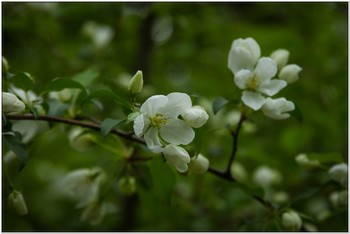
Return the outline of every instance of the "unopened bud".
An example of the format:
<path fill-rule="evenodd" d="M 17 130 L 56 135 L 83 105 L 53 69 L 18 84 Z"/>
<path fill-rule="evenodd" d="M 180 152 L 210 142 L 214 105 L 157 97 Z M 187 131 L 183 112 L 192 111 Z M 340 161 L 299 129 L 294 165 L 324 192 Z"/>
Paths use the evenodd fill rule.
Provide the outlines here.
<path fill-rule="evenodd" d="M 247 178 L 247 174 L 246 170 L 243 165 L 237 162 L 234 162 L 231 167 L 231 173 L 235 179 L 236 178 L 239 181 L 245 181 Z"/>
<path fill-rule="evenodd" d="M 206 111 L 202 107 L 198 106 L 193 106 L 193 107 L 181 115 L 187 124 L 188 123 L 191 127 L 198 128 L 204 125 L 207 121 L 209 117 L 209 116 Z"/>
<path fill-rule="evenodd" d="M 118 183 L 121 190 L 123 194 L 127 195 L 131 195 L 135 193 L 137 188 L 136 185 L 136 181 L 134 177 L 130 176 L 125 176 L 120 179 Z"/>
<path fill-rule="evenodd" d="M 282 178 L 281 174 L 278 171 L 267 166 L 260 166 L 255 170 L 253 176 L 254 183 L 264 188 L 267 188 L 272 186 L 281 182 Z"/>
<path fill-rule="evenodd" d="M 337 182 L 342 185 L 342 186 L 347 187 L 348 181 L 348 167 L 345 163 L 341 163 L 335 165 L 330 168 L 329 172 L 331 179 Z"/>
<path fill-rule="evenodd" d="M 132 95 L 136 95 L 136 94 L 140 93 L 143 87 L 143 75 L 142 71 L 138 70 L 137 72 L 132 78 L 129 83 L 128 89 Z"/>
<path fill-rule="evenodd" d="M 302 221 L 299 215 L 294 211 L 291 210 L 284 213 L 283 212 L 282 219 L 282 223 L 284 227 L 291 231 L 296 231 L 300 230 L 300 229 L 302 225 Z"/>
<path fill-rule="evenodd" d="M 299 73 L 302 69 L 302 68 L 295 64 L 291 64 L 282 68 L 279 74 L 279 78 L 286 81 L 289 84 L 293 83 L 299 79 Z"/>
<path fill-rule="evenodd" d="M 202 174 L 206 172 L 208 170 L 209 166 L 209 160 L 201 154 L 197 154 L 199 155 L 196 157 L 191 158 L 191 160 L 188 166 L 189 167 L 188 169 L 189 173 L 198 174 Z"/>
<path fill-rule="evenodd" d="M 284 49 L 277 49 L 279 50 L 275 50 L 270 56 L 271 60 L 272 58 L 276 63 L 279 70 L 287 64 L 289 56 L 289 51 Z"/>
<path fill-rule="evenodd" d="M 2 92 L 2 105 L 3 111 L 4 113 L 19 112 L 23 111 L 25 108 L 25 106 L 23 102 L 18 99 L 16 95 L 12 94 L 13 93 Z"/>
<path fill-rule="evenodd" d="M 16 213 L 20 215 L 24 215 L 28 214 L 28 211 L 26 203 L 22 194 L 22 193 L 16 190 L 14 190 L 9 196 L 8 200 L 9 202 L 10 207 L 12 207 Z"/>

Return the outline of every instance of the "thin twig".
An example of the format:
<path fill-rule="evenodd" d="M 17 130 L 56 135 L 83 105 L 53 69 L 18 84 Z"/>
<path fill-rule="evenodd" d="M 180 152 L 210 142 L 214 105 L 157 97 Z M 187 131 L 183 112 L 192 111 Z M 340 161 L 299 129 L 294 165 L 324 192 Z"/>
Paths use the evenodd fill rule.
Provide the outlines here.
<path fill-rule="evenodd" d="M 233 162 L 236 154 L 237 153 L 238 145 L 238 139 L 239 133 L 243 123 L 246 119 L 246 116 L 242 113 L 238 123 L 236 129 L 231 131 L 231 133 L 233 140 L 232 150 L 230 158 L 225 172 L 228 176 L 232 177 L 231 168 Z"/>
<path fill-rule="evenodd" d="M 34 115 L 6 115 L 6 119 L 15 120 L 27 120 L 42 121 L 46 121 L 60 123 L 84 127 L 95 130 L 100 131 L 102 127 L 98 124 L 89 122 L 84 122 L 77 120 L 73 119 L 69 119 L 55 116 L 43 116 L 43 115 L 35 117 Z M 117 129 L 113 129 L 110 133 L 117 135 L 126 139 L 134 141 L 145 145 L 145 141 L 143 139 L 136 136 Z"/>

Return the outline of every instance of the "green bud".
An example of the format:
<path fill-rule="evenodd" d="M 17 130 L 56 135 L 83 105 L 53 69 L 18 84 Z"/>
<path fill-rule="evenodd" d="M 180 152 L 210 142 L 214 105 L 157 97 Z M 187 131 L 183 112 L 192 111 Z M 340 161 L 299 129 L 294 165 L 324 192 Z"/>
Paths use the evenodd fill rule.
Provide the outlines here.
<path fill-rule="evenodd" d="M 295 161 L 304 169 L 308 171 L 312 171 L 320 167 L 320 165 L 319 161 L 315 160 L 309 160 L 309 159 L 305 153 L 301 153 L 296 156 Z"/>
<path fill-rule="evenodd" d="M 243 165 L 237 162 L 234 162 L 231 167 L 230 170 L 231 168 L 231 173 L 234 177 L 235 178 L 239 181 L 243 181 L 247 180 L 247 174 L 246 170 Z"/>
<path fill-rule="evenodd" d="M 22 194 L 22 193 L 16 190 L 14 190 L 9 196 L 8 200 L 9 204 L 10 207 L 14 209 L 15 212 L 19 215 L 24 215 L 28 214 L 28 211 L 26 203 Z"/>
<path fill-rule="evenodd" d="M 136 181 L 134 177 L 130 176 L 125 176 L 120 179 L 118 183 L 121 190 L 123 194 L 127 195 L 131 195 L 135 193 L 137 188 L 136 185 Z"/>
<path fill-rule="evenodd" d="M 191 160 L 188 166 L 188 169 L 189 173 L 198 174 L 202 174 L 204 173 L 208 170 L 209 166 L 209 160 L 201 154 L 197 154 L 199 155 L 196 157 L 191 158 Z"/>
<path fill-rule="evenodd" d="M 72 146 L 73 147 L 78 150 L 80 151 L 84 151 L 90 149 L 94 144 L 95 146 L 95 137 L 92 133 L 86 132 L 81 128 L 75 128 L 70 131 L 69 136 L 70 142 Z"/>
<path fill-rule="evenodd" d="M 270 56 L 272 60 L 273 59 L 276 63 L 279 70 L 287 64 L 289 56 L 289 51 L 288 51 L 284 49 L 277 49 L 279 50 L 275 50 Z"/>
<path fill-rule="evenodd" d="M 296 231 L 300 230 L 300 229 L 302 225 L 302 221 L 300 217 L 295 211 L 291 210 L 286 212 L 282 214 L 282 223 L 285 228 L 291 231 Z"/>
<path fill-rule="evenodd" d="M 138 70 L 137 72 L 130 81 L 129 84 L 128 89 L 132 95 L 136 95 L 136 94 L 140 93 L 143 87 L 143 75 L 142 71 Z"/>
<path fill-rule="evenodd" d="M 4 113 L 19 112 L 23 111 L 25 108 L 25 104 L 17 98 L 17 96 L 11 93 L 3 92 L 2 93 L 2 105 L 3 111 Z"/>

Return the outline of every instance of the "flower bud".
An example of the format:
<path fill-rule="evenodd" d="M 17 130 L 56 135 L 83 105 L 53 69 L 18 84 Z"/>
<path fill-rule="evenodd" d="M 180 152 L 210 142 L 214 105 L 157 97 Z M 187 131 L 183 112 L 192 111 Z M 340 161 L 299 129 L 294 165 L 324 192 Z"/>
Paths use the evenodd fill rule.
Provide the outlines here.
<path fill-rule="evenodd" d="M 207 121 L 209 117 L 206 111 L 202 107 L 198 106 L 193 106 L 193 107 L 181 115 L 187 124 L 189 124 L 191 127 L 198 128 L 204 125 Z"/>
<path fill-rule="evenodd" d="M 345 163 L 341 163 L 335 165 L 330 168 L 329 172 L 331 179 L 337 182 L 342 185 L 342 186 L 347 187 L 348 181 L 348 167 Z"/>
<path fill-rule="evenodd" d="M 296 231 L 300 230 L 300 229 L 302 225 L 302 221 L 300 217 L 295 211 L 291 210 L 284 213 L 283 212 L 282 219 L 282 223 L 284 227 L 291 231 Z"/>
<path fill-rule="evenodd" d="M 279 78 L 286 81 L 289 84 L 293 83 L 299 79 L 299 75 L 298 75 L 302 68 L 295 64 L 291 64 L 282 68 L 279 74 Z"/>
<path fill-rule="evenodd" d="M 287 64 L 289 56 L 289 51 L 284 49 L 277 49 L 279 50 L 275 50 L 270 56 L 271 60 L 272 58 L 276 63 L 279 70 Z"/>
<path fill-rule="evenodd" d="M 130 176 L 125 176 L 120 179 L 118 183 L 121 190 L 123 194 L 127 195 L 131 195 L 135 193 L 137 188 L 136 183 L 136 181 L 134 177 Z"/>
<path fill-rule="evenodd" d="M 54 91 L 49 93 L 49 97 L 55 99 L 56 99 L 63 102 L 67 102 L 71 100 L 73 96 L 73 92 L 72 89 L 65 88 L 67 89 L 64 89 L 60 91 Z"/>
<path fill-rule="evenodd" d="M 136 95 L 136 94 L 140 93 L 143 87 L 143 75 L 142 71 L 138 70 L 137 72 L 130 81 L 129 84 L 128 89 L 132 95 Z"/>
<path fill-rule="evenodd" d="M 168 163 L 175 167 L 178 171 L 182 173 L 187 171 L 188 169 L 188 165 L 187 165 L 191 160 L 187 151 L 183 148 L 182 147 L 170 144 L 166 146 L 162 152 L 164 156 Z"/>
<path fill-rule="evenodd" d="M 199 155 L 196 157 L 191 158 L 191 160 L 188 167 L 189 167 L 188 169 L 189 173 L 198 174 L 202 174 L 206 172 L 208 170 L 209 166 L 209 160 L 201 154 L 197 154 Z"/>
<path fill-rule="evenodd" d="M 306 154 L 302 153 L 300 154 L 298 154 L 295 159 L 298 164 L 303 168 L 306 170 L 311 171 L 318 168 L 320 165 L 319 161 L 315 160 L 309 160 Z"/>
<path fill-rule="evenodd" d="M 20 215 L 24 215 L 28 214 L 28 211 L 26 203 L 22 194 L 22 193 L 16 190 L 14 190 L 9 196 L 8 200 L 9 202 L 10 207 L 12 207 L 16 213 Z"/>
<path fill-rule="evenodd" d="M 237 162 L 236 162 L 232 164 L 231 169 L 231 173 L 235 179 L 236 178 L 239 181 L 243 181 L 247 179 L 247 174 L 246 170 L 243 165 Z"/>
<path fill-rule="evenodd" d="M 25 106 L 23 102 L 18 99 L 16 95 L 12 94 L 13 93 L 2 92 L 2 109 L 4 113 L 19 112 L 24 110 L 25 108 Z"/>

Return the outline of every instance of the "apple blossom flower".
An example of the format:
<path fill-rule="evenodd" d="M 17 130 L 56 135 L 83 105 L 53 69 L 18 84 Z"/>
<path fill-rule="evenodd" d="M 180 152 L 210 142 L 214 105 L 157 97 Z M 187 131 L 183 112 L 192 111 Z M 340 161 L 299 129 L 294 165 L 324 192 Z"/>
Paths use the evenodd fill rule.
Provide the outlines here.
<path fill-rule="evenodd" d="M 25 108 L 25 104 L 21 101 L 19 100 L 17 96 L 11 93 L 3 92 L 2 93 L 2 101 L 3 99 L 2 106 L 3 109 L 2 109 L 4 113 L 19 112 L 23 111 Z"/>
<path fill-rule="evenodd" d="M 302 69 L 301 67 L 295 64 L 290 64 L 284 67 L 283 67 L 279 73 L 279 77 L 280 79 L 285 81 L 289 84 L 296 82 L 299 78 L 299 73 Z"/>
<path fill-rule="evenodd" d="M 205 110 L 200 106 L 194 106 L 181 115 L 184 120 L 192 127 L 197 128 L 202 127 L 207 121 L 209 117 L 209 116 Z"/>
<path fill-rule="evenodd" d="M 179 172 L 186 172 L 188 169 L 188 165 L 187 165 L 191 160 L 187 151 L 183 148 L 182 147 L 170 144 L 164 148 L 163 152 L 162 152 L 164 156 L 168 163 L 175 167 Z"/>
<path fill-rule="evenodd" d="M 276 94 L 288 84 L 284 80 L 276 79 L 271 79 L 276 75 L 277 71 L 277 65 L 271 58 L 263 57 L 258 60 L 258 62 L 254 70 L 243 69 L 235 73 L 234 81 L 238 88 L 243 90 L 242 100 L 244 104 L 250 107 L 255 110 L 258 110 L 265 104 L 266 100 L 265 95 L 272 96 Z"/>
<path fill-rule="evenodd" d="M 192 127 L 201 126 L 206 120 L 207 116 L 201 111 L 193 111 L 190 97 L 184 93 L 178 93 L 171 93 L 166 96 L 162 95 L 156 95 L 149 98 L 144 102 L 140 109 L 140 114 L 135 118 L 133 127 L 136 135 L 140 137 L 144 136 L 147 146 L 153 153 L 161 153 L 164 149 L 163 145 L 171 144 L 174 145 L 186 145 L 192 142 L 195 136 L 195 133 Z M 181 115 L 183 120 L 178 117 Z"/>
<path fill-rule="evenodd" d="M 294 103 L 285 99 L 286 98 L 279 98 L 275 99 L 267 98 L 265 103 L 262 107 L 262 110 L 265 116 L 275 119 L 285 119 L 289 117 L 290 115 L 291 114 L 285 112 L 291 111 L 295 109 Z"/>

